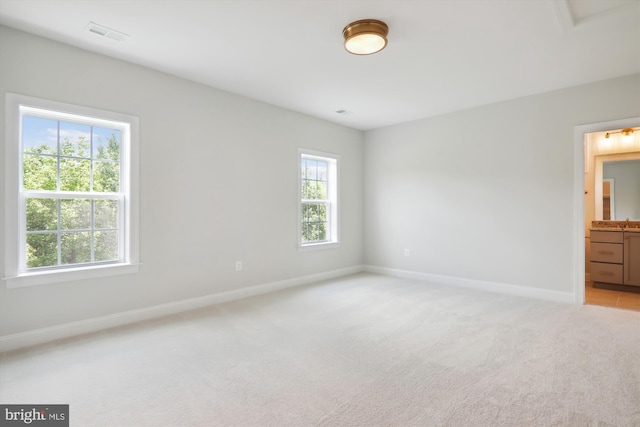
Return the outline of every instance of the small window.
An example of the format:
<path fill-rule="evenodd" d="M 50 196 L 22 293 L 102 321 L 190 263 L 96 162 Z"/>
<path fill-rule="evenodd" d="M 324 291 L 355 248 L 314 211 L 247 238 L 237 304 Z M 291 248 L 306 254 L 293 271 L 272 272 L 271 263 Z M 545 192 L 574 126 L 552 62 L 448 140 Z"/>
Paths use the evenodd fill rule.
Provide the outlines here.
<path fill-rule="evenodd" d="M 299 181 L 300 185 L 299 222 L 299 233 L 300 239 L 299 244 L 301 248 L 321 248 L 334 246 L 339 242 L 338 233 L 338 156 L 308 151 L 300 151 Z"/>
<path fill-rule="evenodd" d="M 18 129 L 10 137 L 12 155 L 8 157 L 7 174 L 16 162 L 18 182 L 7 177 L 13 190 L 7 193 L 7 206 L 15 211 L 8 212 L 9 224 L 13 218 L 16 231 L 8 233 L 15 256 L 7 261 L 8 280 L 30 278 L 31 284 L 45 283 L 50 281 L 73 280 L 72 276 L 59 274 L 97 269 L 105 273 L 105 267 L 131 265 L 137 257 L 134 244 L 133 222 L 135 206 L 132 188 L 132 129 L 137 119 L 133 117 L 15 95 L 11 97 L 13 109 L 9 122 Z"/>

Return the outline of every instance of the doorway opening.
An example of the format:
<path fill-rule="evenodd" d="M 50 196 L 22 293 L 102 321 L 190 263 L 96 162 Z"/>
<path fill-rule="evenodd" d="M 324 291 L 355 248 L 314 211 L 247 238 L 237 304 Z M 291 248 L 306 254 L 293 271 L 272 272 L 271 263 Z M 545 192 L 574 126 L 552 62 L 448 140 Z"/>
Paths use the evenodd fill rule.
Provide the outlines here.
<path fill-rule="evenodd" d="M 589 304 L 640 310 L 640 287 L 598 282 L 594 284 L 591 275 L 591 235 L 592 221 L 625 221 L 629 216 L 631 220 L 640 220 L 640 141 L 640 129 L 623 139 L 620 130 L 629 127 L 640 127 L 640 117 L 575 127 L 574 138 L 575 167 L 574 184 L 575 193 L 574 208 L 576 247 L 575 295 L 577 304 Z M 632 197 L 625 196 L 631 190 Z M 627 182 L 630 175 L 632 182 Z"/>

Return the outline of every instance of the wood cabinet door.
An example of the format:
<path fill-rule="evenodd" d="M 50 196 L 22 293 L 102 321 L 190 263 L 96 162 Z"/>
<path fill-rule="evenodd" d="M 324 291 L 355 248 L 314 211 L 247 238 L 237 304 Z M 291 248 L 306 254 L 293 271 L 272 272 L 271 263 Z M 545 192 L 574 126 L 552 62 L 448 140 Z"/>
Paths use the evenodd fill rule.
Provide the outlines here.
<path fill-rule="evenodd" d="M 630 232 L 624 232 L 624 284 L 629 285 L 640 286 L 640 233 Z"/>

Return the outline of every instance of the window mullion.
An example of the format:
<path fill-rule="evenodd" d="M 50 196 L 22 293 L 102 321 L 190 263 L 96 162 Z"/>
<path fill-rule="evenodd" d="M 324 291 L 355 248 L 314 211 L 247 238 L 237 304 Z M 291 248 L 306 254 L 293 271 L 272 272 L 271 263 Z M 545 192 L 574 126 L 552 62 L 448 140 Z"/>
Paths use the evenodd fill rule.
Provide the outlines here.
<path fill-rule="evenodd" d="M 94 168 L 93 147 L 93 132 L 94 128 L 92 125 L 90 128 L 89 156 L 90 162 L 89 183 L 89 191 L 93 193 L 93 182 Z"/>
<path fill-rule="evenodd" d="M 61 153 L 60 130 L 60 123 L 61 122 L 57 121 L 56 140 L 57 147 L 56 154 L 57 152 L 56 167 L 56 191 L 60 191 L 61 187 L 60 176 L 60 161 Z"/>
<path fill-rule="evenodd" d="M 26 238 L 27 234 L 26 211 L 26 203 L 27 197 L 23 192 L 19 191 L 18 194 L 18 220 L 20 223 L 18 228 L 19 232 L 19 242 L 18 246 L 19 256 L 18 255 L 19 269 L 17 270 L 21 271 L 26 269 L 26 257 L 27 247 Z"/>
<path fill-rule="evenodd" d="M 322 205 L 324 206 L 325 211 L 325 215 L 324 222 L 326 225 L 326 235 L 327 233 L 325 240 L 330 240 L 331 233 L 330 232 L 331 222 L 331 218 L 329 209 L 330 205 L 330 200 L 322 201 Z"/>
<path fill-rule="evenodd" d="M 62 253 L 62 241 L 61 237 L 62 227 L 61 221 L 62 223 L 61 204 L 61 199 L 58 198 L 57 203 L 57 247 L 57 266 L 61 265 L 62 256 L 61 251 Z"/>
<path fill-rule="evenodd" d="M 91 262 L 95 262 L 95 238 L 94 240 L 95 234 L 95 198 L 90 201 L 90 252 L 91 252 L 90 256 Z"/>

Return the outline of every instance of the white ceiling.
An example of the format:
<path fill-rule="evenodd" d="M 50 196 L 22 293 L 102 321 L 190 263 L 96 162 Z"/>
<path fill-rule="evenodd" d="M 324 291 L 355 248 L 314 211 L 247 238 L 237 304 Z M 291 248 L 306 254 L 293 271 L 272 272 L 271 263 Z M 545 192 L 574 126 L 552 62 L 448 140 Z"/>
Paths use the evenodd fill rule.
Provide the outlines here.
<path fill-rule="evenodd" d="M 533 94 L 640 72 L 640 0 L 376 0 L 0 0 L 0 23 L 86 49 L 162 71 L 211 86 L 358 129 L 365 130 Z M 342 28 L 352 21 L 366 18 L 383 19 L 389 26 L 389 45 L 383 52 L 369 56 L 352 56 L 343 49 Z M 130 35 L 120 43 L 85 30 L 90 21 Z M 343 108 L 351 113 L 337 114 Z"/>

